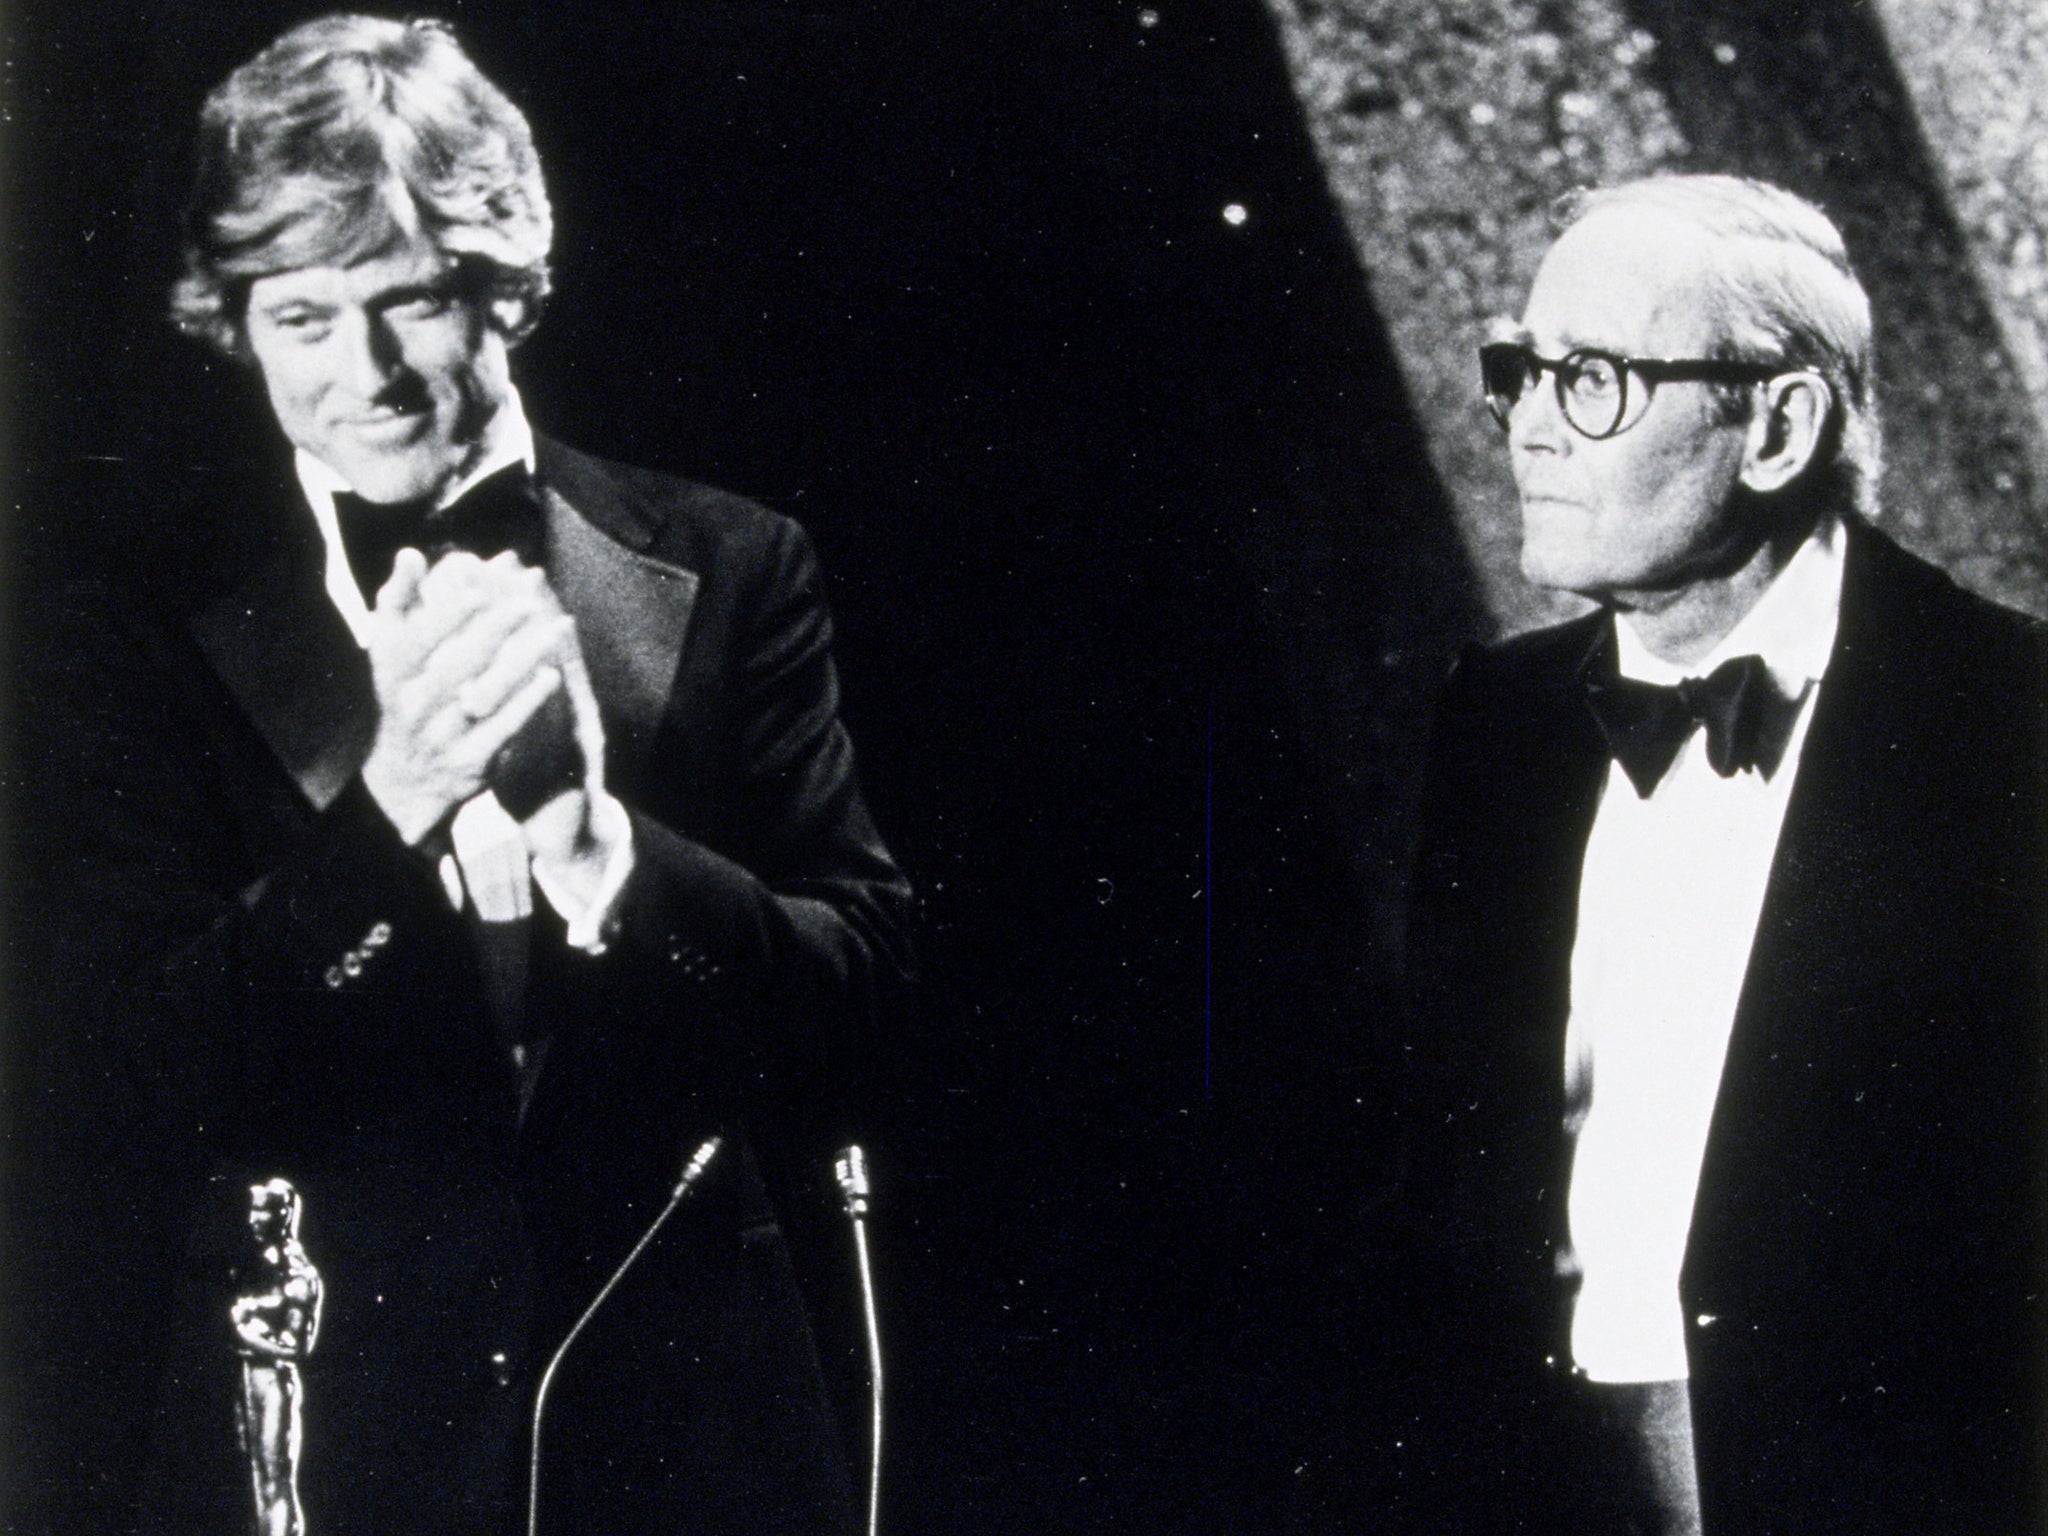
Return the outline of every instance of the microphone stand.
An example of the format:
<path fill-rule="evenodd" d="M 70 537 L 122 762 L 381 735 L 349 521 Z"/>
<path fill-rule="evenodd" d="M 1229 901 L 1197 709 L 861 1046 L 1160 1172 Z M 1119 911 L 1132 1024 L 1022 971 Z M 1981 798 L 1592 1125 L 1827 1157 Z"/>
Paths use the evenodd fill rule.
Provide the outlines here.
<path fill-rule="evenodd" d="M 871 1193 L 862 1149 L 857 1145 L 849 1145 L 835 1162 L 835 1174 L 842 1194 L 843 1206 L 853 1231 L 857 1268 L 861 1286 L 871 1385 L 871 1428 L 867 1536 L 877 1536 L 883 1435 L 883 1367 L 875 1295 L 866 1231 L 866 1219 Z"/>
<path fill-rule="evenodd" d="M 722 1138 L 714 1135 L 699 1147 L 683 1170 L 666 1204 L 586 1308 L 552 1356 L 537 1388 L 532 1424 L 529 1477 L 528 1536 L 537 1536 L 542 1425 L 547 1394 L 556 1370 L 581 1332 L 703 1175 L 722 1145 Z"/>

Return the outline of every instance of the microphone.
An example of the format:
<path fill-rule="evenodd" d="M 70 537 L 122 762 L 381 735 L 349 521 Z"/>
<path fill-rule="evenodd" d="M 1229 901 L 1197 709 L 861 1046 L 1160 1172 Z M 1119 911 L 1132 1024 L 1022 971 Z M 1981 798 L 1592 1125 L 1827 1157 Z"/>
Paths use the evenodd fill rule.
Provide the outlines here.
<path fill-rule="evenodd" d="M 871 1392 L 871 1432 L 867 1536 L 877 1536 L 883 1436 L 883 1369 L 875 1294 L 866 1235 L 866 1223 L 871 1191 L 862 1148 L 850 1144 L 836 1159 L 834 1172 L 841 1192 L 843 1208 L 852 1226 L 862 1299 L 869 1360 Z"/>
<path fill-rule="evenodd" d="M 687 1163 L 664 1206 L 579 1317 L 549 1361 L 536 1392 L 530 1444 L 528 1536 L 536 1536 L 538 1525 L 539 1489 L 543 1416 L 547 1395 L 556 1370 L 585 1327 L 703 1175 L 723 1144 L 723 1138 L 715 1135 L 700 1145 Z"/>

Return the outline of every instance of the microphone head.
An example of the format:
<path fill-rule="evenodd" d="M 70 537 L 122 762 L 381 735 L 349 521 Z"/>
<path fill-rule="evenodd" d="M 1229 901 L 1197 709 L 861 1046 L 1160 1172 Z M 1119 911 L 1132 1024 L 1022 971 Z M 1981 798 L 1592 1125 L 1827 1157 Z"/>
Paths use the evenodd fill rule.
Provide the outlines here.
<path fill-rule="evenodd" d="M 698 1147 L 684 1168 L 673 1193 L 679 1197 L 688 1192 L 701 1177 L 722 1146 L 723 1136 L 713 1135 Z"/>
<path fill-rule="evenodd" d="M 852 1217 L 866 1214 L 871 1190 L 862 1149 L 857 1145 L 848 1145 L 835 1162 L 835 1176 L 840 1188 L 846 1211 Z"/>

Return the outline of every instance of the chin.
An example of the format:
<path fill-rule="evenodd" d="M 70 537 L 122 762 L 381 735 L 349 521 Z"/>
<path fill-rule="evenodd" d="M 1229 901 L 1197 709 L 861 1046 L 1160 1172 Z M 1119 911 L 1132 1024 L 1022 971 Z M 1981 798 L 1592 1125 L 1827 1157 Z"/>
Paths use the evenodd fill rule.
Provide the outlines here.
<path fill-rule="evenodd" d="M 1519 558 L 1521 573 L 1529 582 L 1546 589 L 1576 590 L 1576 583 L 1589 572 L 1593 563 L 1586 516 L 1574 507 L 1543 499 L 1525 499 L 1521 508 Z"/>
<path fill-rule="evenodd" d="M 1592 577 L 1590 566 L 1573 552 L 1547 548 L 1543 544 L 1525 540 L 1521 550 L 1520 567 L 1522 575 L 1535 586 L 1548 590 L 1582 592 Z"/>
<path fill-rule="evenodd" d="M 443 462 L 441 458 L 391 458 L 375 455 L 356 455 L 344 459 L 337 467 L 357 493 L 370 502 L 384 504 L 424 499 L 435 494 L 450 481 L 459 465 Z"/>

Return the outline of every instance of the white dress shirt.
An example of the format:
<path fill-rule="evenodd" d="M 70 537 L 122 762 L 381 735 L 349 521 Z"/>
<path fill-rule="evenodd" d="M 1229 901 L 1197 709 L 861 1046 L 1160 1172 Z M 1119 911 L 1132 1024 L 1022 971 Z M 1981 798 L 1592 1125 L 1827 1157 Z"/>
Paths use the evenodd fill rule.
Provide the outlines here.
<path fill-rule="evenodd" d="M 602 953 L 606 925 L 634 865 L 630 818 L 615 797 L 600 787 L 591 797 L 590 824 L 605 863 L 595 883 L 530 855 L 521 827 L 488 789 L 460 807 L 449 828 L 453 851 L 442 860 L 440 874 L 452 904 L 460 909 L 468 899 L 486 921 L 503 922 L 529 916 L 535 884 L 567 925 L 569 943 L 587 953 Z M 335 503 L 335 494 L 354 489 L 330 465 L 300 449 L 295 456 L 295 471 L 326 548 L 325 589 L 358 645 L 367 647 L 376 620 L 348 562 Z M 534 438 L 516 390 L 509 393 L 487 428 L 485 448 L 476 465 L 440 498 L 445 507 L 494 472 L 517 463 L 535 469 Z"/>
<path fill-rule="evenodd" d="M 1707 675 L 1728 658 L 1761 655 L 1782 693 L 1802 703 L 1783 758 L 1768 778 L 1751 768 L 1724 779 L 1708 763 L 1703 731 L 1696 730 L 1648 798 L 1640 798 L 1619 764 L 1610 764 L 1582 870 L 1565 1052 L 1566 1130 L 1576 1141 L 1569 1190 L 1570 1247 L 1560 1262 L 1583 1277 L 1570 1332 L 1574 1362 L 1593 1381 L 1672 1381 L 1689 1375 L 1679 1283 L 1698 1181 L 1727 1047 L 1782 822 L 1836 629 L 1842 581 L 1842 528 L 1831 520 L 1808 539 L 1737 627 L 1697 667 L 1677 668 L 1649 653 L 1623 616 L 1616 624 L 1621 674 L 1662 685 Z"/>

